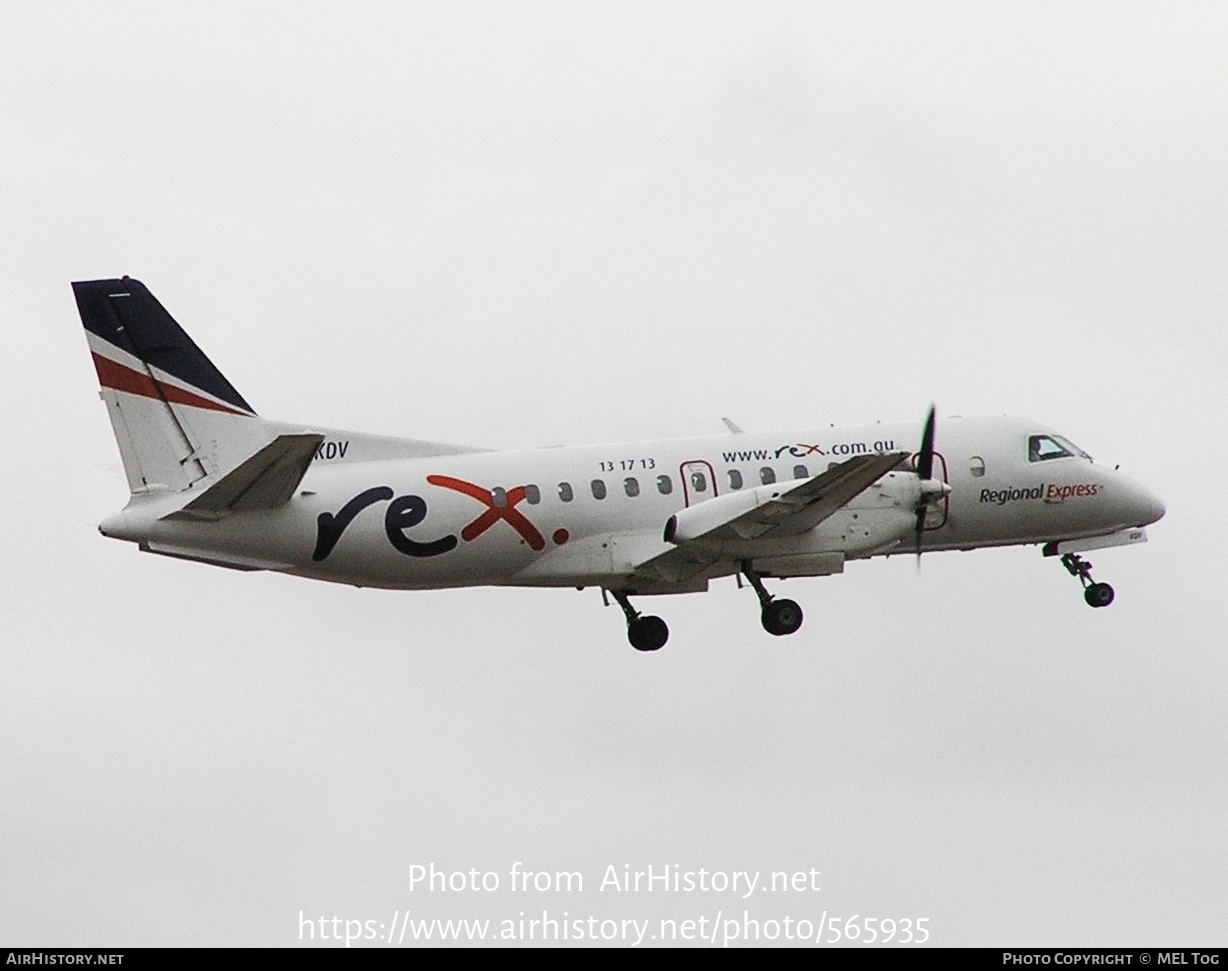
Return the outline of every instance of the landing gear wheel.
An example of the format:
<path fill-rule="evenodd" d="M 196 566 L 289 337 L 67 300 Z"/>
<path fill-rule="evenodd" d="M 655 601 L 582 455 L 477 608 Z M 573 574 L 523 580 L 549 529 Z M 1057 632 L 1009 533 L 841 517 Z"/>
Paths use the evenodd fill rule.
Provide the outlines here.
<path fill-rule="evenodd" d="M 1114 598 L 1114 590 L 1109 584 L 1097 582 L 1086 587 L 1084 594 L 1085 600 L 1092 608 L 1100 608 L 1105 607 L 1112 603 Z"/>
<path fill-rule="evenodd" d="M 1113 602 L 1114 596 L 1113 588 L 1107 583 L 1095 582 L 1091 575 L 1092 564 L 1074 553 L 1066 553 L 1061 558 L 1061 563 L 1071 575 L 1077 577 L 1084 586 L 1084 598 L 1087 604 L 1094 608 L 1106 607 Z"/>
<path fill-rule="evenodd" d="M 630 644 L 638 651 L 647 652 L 659 650 L 667 642 L 669 634 L 667 625 L 661 618 L 654 616 L 640 616 L 629 622 L 627 631 Z"/>
<path fill-rule="evenodd" d="M 779 599 L 771 601 L 763 607 L 761 619 L 764 629 L 771 634 L 778 636 L 788 635 L 796 632 L 801 626 L 803 622 L 803 613 L 800 607 L 796 602 L 786 599 Z"/>

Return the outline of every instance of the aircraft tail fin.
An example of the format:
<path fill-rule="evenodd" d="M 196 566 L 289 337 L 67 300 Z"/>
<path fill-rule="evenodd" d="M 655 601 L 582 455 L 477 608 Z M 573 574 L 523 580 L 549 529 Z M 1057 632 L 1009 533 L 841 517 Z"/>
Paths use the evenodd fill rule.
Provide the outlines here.
<path fill-rule="evenodd" d="M 272 439 L 269 427 L 142 283 L 126 277 L 73 283 L 73 290 L 131 490 L 134 494 L 161 491 L 181 492 L 208 477 L 233 468 Z"/>

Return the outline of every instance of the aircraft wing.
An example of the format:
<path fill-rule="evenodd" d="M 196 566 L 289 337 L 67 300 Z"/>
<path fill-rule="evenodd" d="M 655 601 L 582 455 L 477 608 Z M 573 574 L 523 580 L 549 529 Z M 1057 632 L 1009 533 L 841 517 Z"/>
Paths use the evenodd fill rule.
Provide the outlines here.
<path fill-rule="evenodd" d="M 689 507 L 670 519 L 664 538 L 675 546 L 637 565 L 629 586 L 649 589 L 684 583 L 727 556 L 721 549 L 725 543 L 791 536 L 811 530 L 908 458 L 907 451 L 855 456 L 815 477 L 735 492 Z"/>

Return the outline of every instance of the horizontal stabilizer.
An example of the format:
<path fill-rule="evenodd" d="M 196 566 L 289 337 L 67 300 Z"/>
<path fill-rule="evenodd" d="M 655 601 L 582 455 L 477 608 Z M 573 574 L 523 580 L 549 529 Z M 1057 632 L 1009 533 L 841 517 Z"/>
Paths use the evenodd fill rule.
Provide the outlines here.
<path fill-rule="evenodd" d="M 214 550 L 201 550 L 158 542 L 141 542 L 140 549 L 145 552 L 241 571 L 284 571 L 294 568 L 291 562 L 247 556 L 231 552 L 221 552 Z"/>
<path fill-rule="evenodd" d="M 165 519 L 217 520 L 236 511 L 267 510 L 284 505 L 292 497 L 324 439 L 320 434 L 282 434 L 228 473 L 180 510 L 168 515 Z"/>

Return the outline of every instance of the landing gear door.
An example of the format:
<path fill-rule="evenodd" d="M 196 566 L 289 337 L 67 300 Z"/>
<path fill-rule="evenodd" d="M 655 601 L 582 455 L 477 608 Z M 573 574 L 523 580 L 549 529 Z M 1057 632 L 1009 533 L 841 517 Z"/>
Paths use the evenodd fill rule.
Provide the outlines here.
<path fill-rule="evenodd" d="M 950 498 L 949 493 L 939 501 L 927 507 L 923 528 L 925 532 L 939 529 L 945 526 L 949 513 Z M 948 467 L 945 458 L 941 453 L 935 452 L 933 470 L 936 477 L 944 483 L 949 483 Z M 915 471 L 918 455 L 914 454 L 911 460 L 912 467 Z"/>
<path fill-rule="evenodd" d="M 680 476 L 682 481 L 685 506 L 690 506 L 714 497 L 718 494 L 716 480 L 712 467 L 706 460 L 694 460 L 681 464 L 680 469 Z"/>

